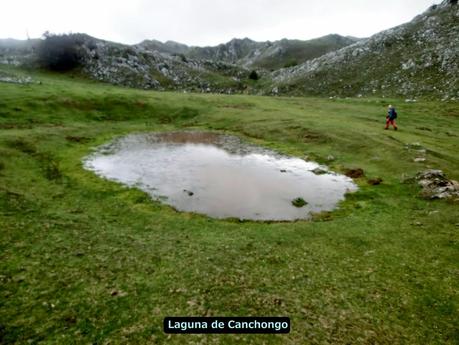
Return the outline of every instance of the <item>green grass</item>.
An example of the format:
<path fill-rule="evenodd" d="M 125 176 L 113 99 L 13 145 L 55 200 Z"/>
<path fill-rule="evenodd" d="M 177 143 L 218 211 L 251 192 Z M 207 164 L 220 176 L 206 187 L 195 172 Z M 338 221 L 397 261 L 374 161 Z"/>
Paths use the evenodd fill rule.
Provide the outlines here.
<path fill-rule="evenodd" d="M 459 180 L 459 108 L 457 103 L 422 102 L 409 105 L 395 99 L 363 99 L 280 98 L 149 92 L 110 86 L 73 77 L 33 72 L 32 77 L 43 84 L 21 85 L 0 83 L 0 344 L 182 344 L 186 343 L 233 344 L 457 344 L 459 340 L 459 246 L 459 210 L 457 202 L 421 200 L 418 186 L 402 181 L 429 167 L 443 169 L 450 178 Z M 118 136 L 133 132 L 178 130 L 184 128 L 204 129 L 236 134 L 247 140 L 292 155 L 326 163 L 329 155 L 336 157 L 328 166 L 336 171 L 362 167 L 366 176 L 356 180 L 361 189 L 341 204 L 339 210 L 314 216 L 314 220 L 288 223 L 265 223 L 216 220 L 199 215 L 177 212 L 137 190 L 101 179 L 82 168 L 82 160 L 94 147 Z M 290 316 L 293 326 L 290 335 L 164 335 L 161 322 L 165 316 Z M 383 131 L 387 103 L 397 106 L 399 131 Z M 418 153 L 404 145 L 420 143 L 427 151 L 425 164 L 412 162 Z M 365 181 L 372 178 L 383 178 L 382 185 L 372 186 Z M 30 73 L 7 68 L 8 73 Z"/>

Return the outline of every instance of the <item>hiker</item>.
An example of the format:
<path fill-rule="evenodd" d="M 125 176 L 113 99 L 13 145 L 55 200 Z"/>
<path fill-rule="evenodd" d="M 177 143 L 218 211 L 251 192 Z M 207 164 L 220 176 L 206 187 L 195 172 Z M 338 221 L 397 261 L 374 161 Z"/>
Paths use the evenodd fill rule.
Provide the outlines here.
<path fill-rule="evenodd" d="M 391 124 L 394 128 L 394 130 L 398 130 L 395 120 L 397 117 L 397 113 L 395 109 L 392 105 L 389 105 L 388 108 L 388 112 L 386 118 L 386 123 L 385 130 L 389 129 L 389 125 Z"/>

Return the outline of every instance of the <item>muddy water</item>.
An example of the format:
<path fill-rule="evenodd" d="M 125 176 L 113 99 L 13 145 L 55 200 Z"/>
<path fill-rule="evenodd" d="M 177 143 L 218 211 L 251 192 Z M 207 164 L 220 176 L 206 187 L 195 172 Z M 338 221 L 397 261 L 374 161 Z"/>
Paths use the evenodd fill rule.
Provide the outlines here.
<path fill-rule="evenodd" d="M 346 192 L 357 190 L 352 180 L 347 177 L 328 172 L 318 175 L 312 172 L 320 166 L 315 163 L 281 155 L 260 147 L 243 143 L 238 137 L 199 132 L 178 132 L 176 133 L 158 133 L 130 135 L 98 148 L 96 152 L 87 158 L 84 163 L 85 167 L 108 179 L 137 187 L 159 200 L 181 211 L 197 212 L 216 218 L 234 218 L 254 220 L 286 220 L 307 219 L 315 212 L 333 210 Z M 292 201 L 297 198 L 302 198 L 308 203 L 302 207 L 293 206 Z"/>

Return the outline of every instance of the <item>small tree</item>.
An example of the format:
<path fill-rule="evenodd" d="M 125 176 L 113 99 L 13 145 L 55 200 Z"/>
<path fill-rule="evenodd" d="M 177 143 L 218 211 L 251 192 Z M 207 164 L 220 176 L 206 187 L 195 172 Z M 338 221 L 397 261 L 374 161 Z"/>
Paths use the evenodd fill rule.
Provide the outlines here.
<path fill-rule="evenodd" d="M 249 79 L 254 80 L 255 80 L 255 81 L 259 79 L 259 77 L 258 73 L 254 70 L 253 69 L 249 76 Z"/>
<path fill-rule="evenodd" d="M 73 35 L 54 35 L 47 32 L 44 35 L 44 39 L 38 47 L 38 59 L 41 66 L 48 69 L 59 71 L 65 71 L 73 69 L 81 65 L 82 57 L 77 37 Z"/>

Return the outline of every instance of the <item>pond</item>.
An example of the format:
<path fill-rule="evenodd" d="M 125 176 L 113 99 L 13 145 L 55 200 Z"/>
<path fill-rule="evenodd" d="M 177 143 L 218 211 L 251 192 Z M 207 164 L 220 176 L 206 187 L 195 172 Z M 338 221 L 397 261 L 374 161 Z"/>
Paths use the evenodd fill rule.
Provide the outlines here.
<path fill-rule="evenodd" d="M 326 167 L 294 157 L 289 157 L 261 147 L 246 143 L 234 136 L 202 132 L 169 132 L 161 133 L 133 134 L 120 138 L 100 147 L 83 161 L 85 168 L 93 171 L 100 176 L 145 191 L 153 198 L 173 207 L 177 210 L 204 214 L 214 218 L 236 218 L 246 220 L 263 220 L 286 221 L 310 218 L 313 213 L 334 210 L 347 192 L 355 191 L 357 187 L 350 178 L 328 171 Z"/>

